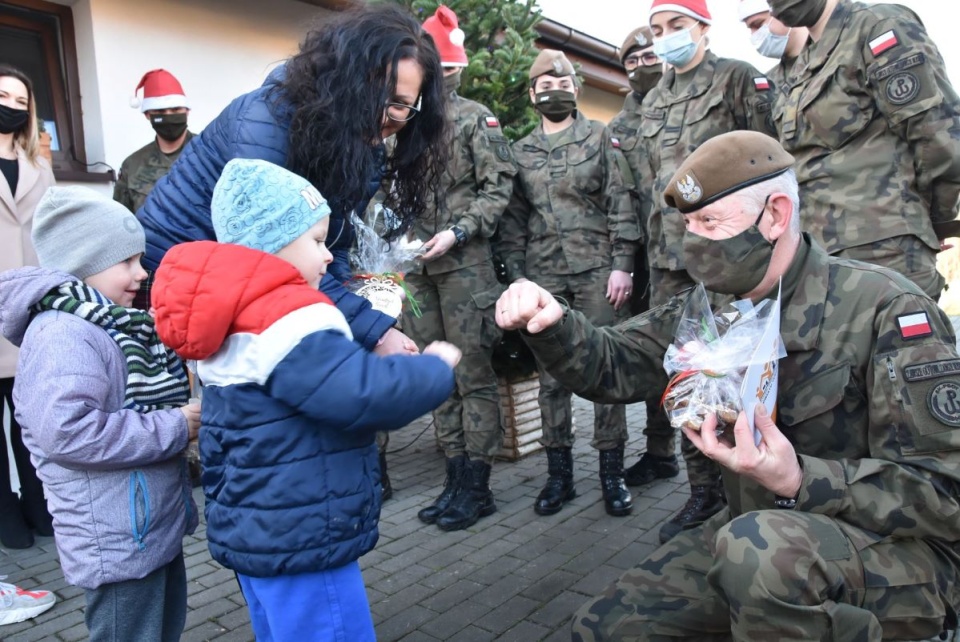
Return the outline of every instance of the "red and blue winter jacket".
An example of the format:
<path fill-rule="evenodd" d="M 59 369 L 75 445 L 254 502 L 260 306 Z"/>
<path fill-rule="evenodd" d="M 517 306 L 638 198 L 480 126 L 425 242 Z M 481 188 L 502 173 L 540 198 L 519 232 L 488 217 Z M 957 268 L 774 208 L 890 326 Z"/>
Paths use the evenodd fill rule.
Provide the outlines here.
<path fill-rule="evenodd" d="M 352 562 L 375 546 L 381 501 L 375 431 L 398 429 L 439 406 L 454 390 L 453 370 L 435 355 L 377 357 L 353 340 L 347 321 L 326 296 L 310 287 L 293 266 L 274 256 L 241 246 L 202 241 L 173 246 L 160 265 L 152 291 L 159 337 L 183 358 L 195 360 L 204 385 L 200 439 L 208 541 L 212 556 L 223 565 L 246 575 L 261 577 L 319 571 Z"/>

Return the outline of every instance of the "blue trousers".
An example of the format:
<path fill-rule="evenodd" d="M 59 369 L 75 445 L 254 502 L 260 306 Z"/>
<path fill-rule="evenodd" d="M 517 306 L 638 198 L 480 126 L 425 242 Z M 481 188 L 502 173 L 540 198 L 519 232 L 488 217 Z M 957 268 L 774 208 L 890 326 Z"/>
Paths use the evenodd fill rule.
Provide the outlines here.
<path fill-rule="evenodd" d="M 252 577 L 237 573 L 249 609 L 252 627 L 258 642 L 316 641 L 357 642 L 375 642 L 376 638 L 362 576 L 358 561 L 344 566 L 319 572 L 263 578 Z"/>

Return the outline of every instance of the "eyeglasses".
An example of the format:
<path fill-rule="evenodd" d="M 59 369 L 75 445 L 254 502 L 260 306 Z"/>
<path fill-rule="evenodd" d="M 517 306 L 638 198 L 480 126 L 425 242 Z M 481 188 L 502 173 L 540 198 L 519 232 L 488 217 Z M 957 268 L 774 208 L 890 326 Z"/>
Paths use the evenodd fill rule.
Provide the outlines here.
<path fill-rule="evenodd" d="M 403 103 L 393 102 L 386 103 L 386 114 L 389 119 L 398 122 L 406 122 L 414 118 L 420 111 L 423 96 L 419 96 L 415 106 L 408 105 Z"/>
<path fill-rule="evenodd" d="M 624 67 L 629 70 L 635 69 L 636 67 L 641 66 L 647 67 L 661 64 L 657 55 L 649 51 L 648 52 L 632 54 L 624 59 Z"/>

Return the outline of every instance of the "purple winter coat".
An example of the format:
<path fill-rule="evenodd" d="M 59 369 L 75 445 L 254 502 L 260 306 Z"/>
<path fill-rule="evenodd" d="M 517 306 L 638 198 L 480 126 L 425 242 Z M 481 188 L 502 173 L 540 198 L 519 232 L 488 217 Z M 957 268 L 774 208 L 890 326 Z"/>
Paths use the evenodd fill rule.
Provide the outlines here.
<path fill-rule="evenodd" d="M 47 269 L 28 267 L 0 273 L 0 332 L 21 350 L 13 395 L 24 441 L 43 484 L 54 527 L 55 539 L 66 581 L 87 590 L 115 582 L 141 578 L 169 562 L 181 552 L 183 535 L 194 532 L 198 522 L 197 508 L 193 500 L 183 452 L 187 444 L 187 420 L 177 408 L 143 414 L 122 408 L 127 376 L 126 361 L 119 346 L 102 328 L 69 313 L 47 311 L 31 318 L 30 308 L 53 288 L 74 277 Z"/>

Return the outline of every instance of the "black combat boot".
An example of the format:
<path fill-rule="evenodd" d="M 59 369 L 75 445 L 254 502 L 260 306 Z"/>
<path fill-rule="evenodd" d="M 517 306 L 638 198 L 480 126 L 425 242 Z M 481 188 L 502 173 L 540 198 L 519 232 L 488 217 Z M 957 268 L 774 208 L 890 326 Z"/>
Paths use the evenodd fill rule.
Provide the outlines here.
<path fill-rule="evenodd" d="M 560 511 L 563 505 L 576 497 L 576 491 L 573 479 L 573 463 L 572 448 L 546 448 L 549 478 L 538 496 L 534 508 L 535 512 L 540 515 L 551 515 Z"/>
<path fill-rule="evenodd" d="M 659 533 L 660 543 L 664 544 L 682 530 L 697 526 L 722 509 L 727 504 L 718 478 L 716 484 L 703 486 L 691 486 L 691 495 L 682 510 L 662 527 Z"/>
<path fill-rule="evenodd" d="M 392 497 L 393 492 L 391 483 L 387 471 L 386 452 L 379 452 L 379 459 L 381 475 L 381 481 L 382 501 L 386 501 Z"/>
<path fill-rule="evenodd" d="M 624 471 L 624 480 L 627 486 L 638 486 L 647 484 L 659 479 L 667 479 L 679 475 L 679 467 L 677 457 L 673 455 L 669 457 L 660 457 L 647 452 L 633 465 Z"/>
<path fill-rule="evenodd" d="M 606 512 L 612 516 L 625 516 L 630 514 L 632 509 L 632 497 L 624 482 L 623 469 L 624 448 L 622 445 L 612 449 L 599 451 L 599 473 Z"/>
<path fill-rule="evenodd" d="M 460 491 L 464 469 L 468 461 L 466 455 L 462 454 L 455 457 L 446 459 L 446 478 L 444 484 L 444 489 L 434 503 L 418 512 L 418 519 L 427 524 L 434 524 L 438 518 L 447 508 Z"/>
<path fill-rule="evenodd" d="M 7 492 L 0 495 L 0 544 L 7 548 L 14 549 L 23 549 L 30 548 L 34 543 L 34 538 L 30 528 L 23 515 L 19 499 L 15 493 Z"/>
<path fill-rule="evenodd" d="M 448 531 L 462 530 L 473 525 L 482 517 L 488 516 L 496 512 L 496 506 L 489 484 L 491 465 L 480 460 L 468 460 L 464 466 L 460 487 L 460 491 L 450 503 L 448 507 L 436 520 L 437 525 L 441 530 Z"/>

